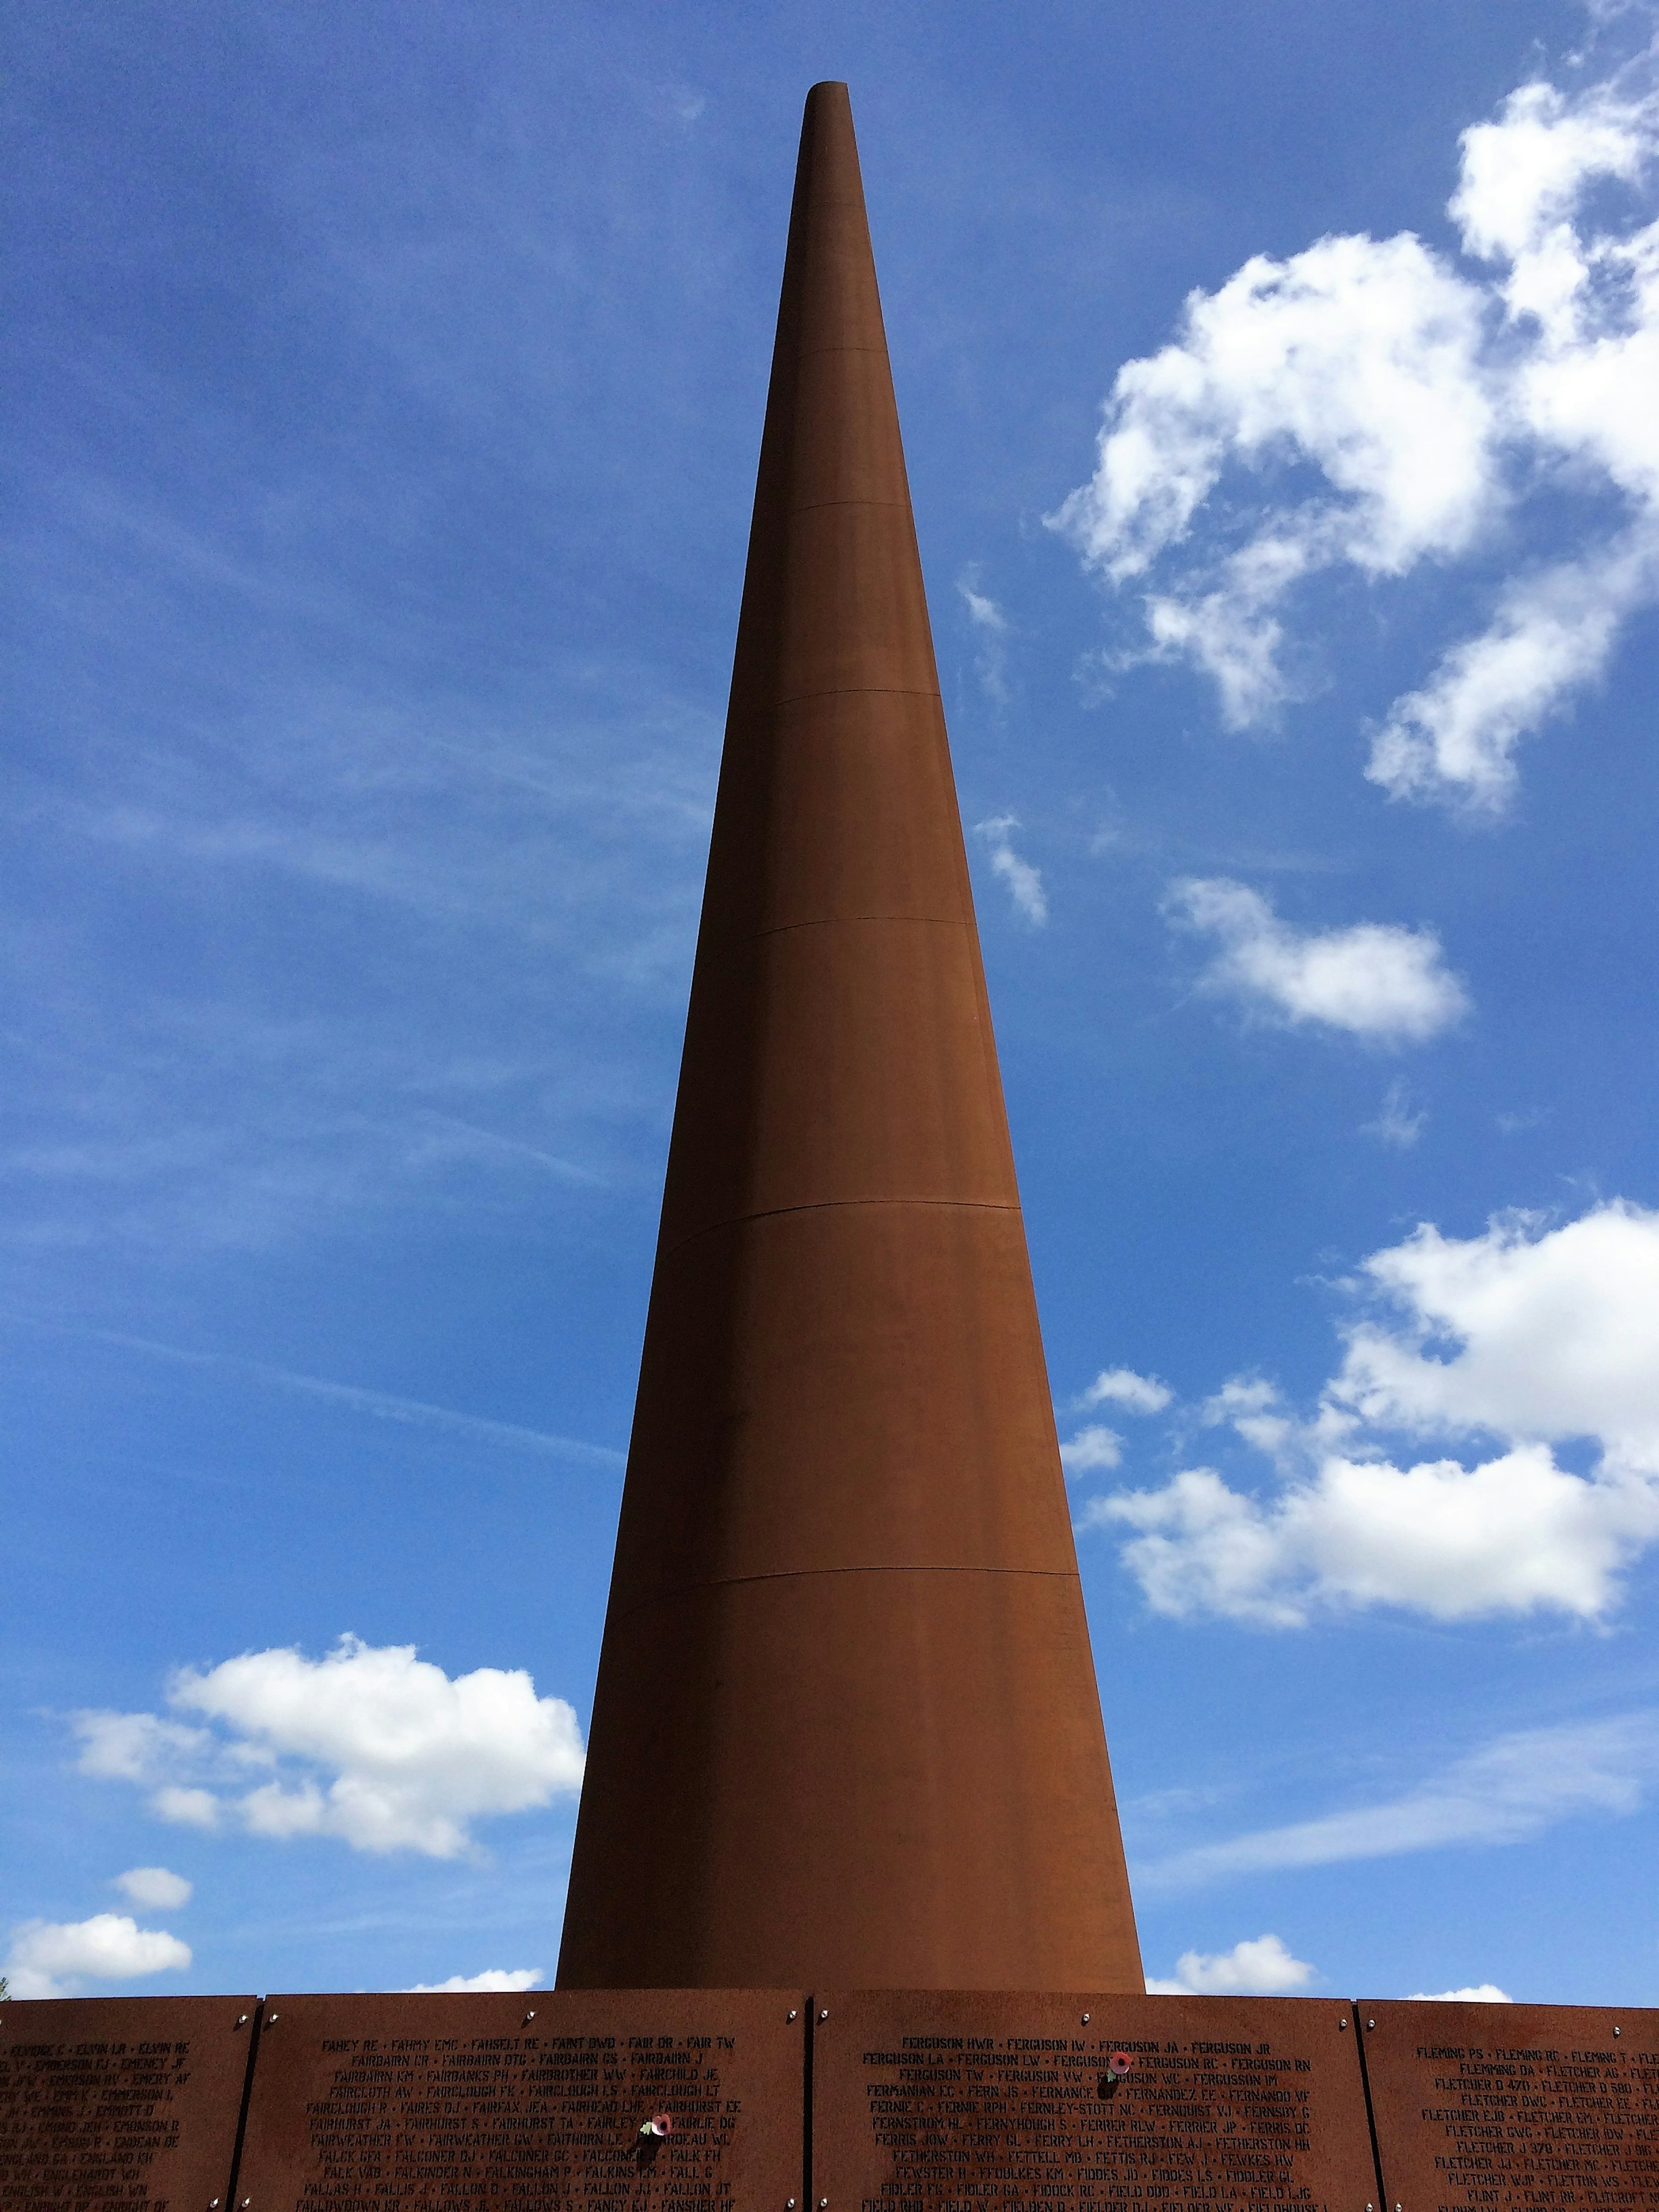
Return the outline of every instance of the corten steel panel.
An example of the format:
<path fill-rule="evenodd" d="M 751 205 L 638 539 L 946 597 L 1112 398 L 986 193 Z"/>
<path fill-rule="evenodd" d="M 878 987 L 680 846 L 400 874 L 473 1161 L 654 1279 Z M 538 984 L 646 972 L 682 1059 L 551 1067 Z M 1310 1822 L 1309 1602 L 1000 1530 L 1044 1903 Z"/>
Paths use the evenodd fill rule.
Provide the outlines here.
<path fill-rule="evenodd" d="M 848 502 L 803 509 L 788 519 L 786 587 L 799 577 L 805 588 L 787 591 L 775 682 L 778 703 L 849 689 L 936 693 L 938 685 L 913 524 L 907 507 L 869 502 Z"/>
<path fill-rule="evenodd" d="M 711 1172 L 694 1186 L 678 1179 L 662 1225 L 665 1256 L 690 1237 L 743 1215 L 896 1199 L 1018 1206 L 1000 1097 L 988 1081 L 993 1065 L 988 1030 L 981 1024 L 979 981 L 965 933 L 957 923 L 879 915 L 772 930 L 747 950 L 744 1001 L 721 1007 L 698 1042 L 698 1059 L 710 1068 L 749 1069 L 742 1091 L 708 1085 L 713 1096 L 686 1118 L 685 1139 L 701 1143 Z M 981 1039 L 980 1082 L 960 1082 L 961 1039 Z"/>
<path fill-rule="evenodd" d="M 945 2203 L 1083 2212 L 1089 2207 L 1299 2205 L 1308 2212 L 1369 2212 L 1377 2196 L 1363 2087 L 1347 2006 L 1313 2000 L 967 1992 L 817 1993 L 813 2030 L 813 2191 L 832 2212 L 900 2212 Z M 1134 2063 L 1115 2084 L 1107 2062 L 1127 2051 Z"/>
<path fill-rule="evenodd" d="M 1607 2207 L 1651 2208 L 1659 2204 L 1659 2010 L 1451 2002 L 1380 2002 L 1358 2005 L 1386 2202 L 1407 2212 L 1521 2212 L 1521 2208 Z"/>
<path fill-rule="evenodd" d="M 268 1998 L 237 2187 L 238 2204 L 258 2212 L 380 2212 L 387 2203 L 627 2209 L 625 2212 L 680 2212 L 693 2201 L 736 2212 L 781 2212 L 801 2191 L 804 1996 L 754 1989 L 558 1993 L 298 1996 Z M 665 2112 L 673 2124 L 665 2137 L 642 2142 L 641 2124 Z"/>
<path fill-rule="evenodd" d="M 821 1980 L 845 1985 L 1143 1987 L 1002 1097 L 845 87 L 819 85 L 807 102 L 673 1139 L 559 1970 L 562 1987 Z"/>
<path fill-rule="evenodd" d="M 873 716 L 861 699 L 836 694 L 795 703 L 777 712 L 778 746 L 771 765 L 761 901 L 749 924 L 757 931 L 878 917 L 967 925 L 962 850 L 955 831 L 957 802 L 939 699 L 918 694 L 894 696 Z M 862 809 L 864 826 L 857 839 L 825 839 L 822 824 Z"/>
<path fill-rule="evenodd" d="M 788 500 L 791 513 L 852 500 L 893 506 L 910 527 L 903 458 L 885 349 L 878 345 L 803 352 L 797 374 L 795 404 L 800 416 L 813 425 L 814 437 L 798 444 L 792 454 Z"/>
<path fill-rule="evenodd" d="M 1066 1500 L 1052 1472 L 1057 1451 L 1019 1218 L 1012 1209 L 894 1205 L 785 1212 L 696 1239 L 659 1288 L 642 1375 L 612 1588 L 612 1614 L 709 1583 L 891 1565 L 1076 1574 Z"/>
<path fill-rule="evenodd" d="M 694 1593 L 659 1612 L 656 1642 L 622 1644 L 602 1692 L 640 1723 L 631 1760 L 589 1804 L 587 1844 L 637 1911 L 611 1939 L 605 1964 L 638 1978 L 705 1982 L 726 1965 L 754 1975 L 775 1959 L 852 1958 L 876 1987 L 895 1980 L 949 1989 L 964 1957 L 981 1969 L 981 1985 L 1009 1987 L 1034 1964 L 1056 1990 L 1079 1980 L 1073 1925 L 1087 1918 L 1088 1899 L 1126 1884 L 1116 1816 L 1086 1707 L 1042 1695 L 1059 1664 L 1087 1664 L 1087 1630 L 1075 1582 L 1067 1577 L 918 1570 L 774 1577 Z M 680 1673 L 669 1677 L 656 1662 L 664 1645 L 680 1654 Z M 582 1957 L 567 1922 L 565 1964 Z M 675 1849 L 661 1850 L 659 1831 L 672 1824 Z M 596 1708 L 595 1734 L 614 1717 Z"/>
<path fill-rule="evenodd" d="M 126 2212 L 209 2212 L 226 2197 L 246 2074 L 255 1998 L 232 1996 L 10 2001 L 0 2006 L 0 2206 L 16 2209 L 118 2204 Z"/>

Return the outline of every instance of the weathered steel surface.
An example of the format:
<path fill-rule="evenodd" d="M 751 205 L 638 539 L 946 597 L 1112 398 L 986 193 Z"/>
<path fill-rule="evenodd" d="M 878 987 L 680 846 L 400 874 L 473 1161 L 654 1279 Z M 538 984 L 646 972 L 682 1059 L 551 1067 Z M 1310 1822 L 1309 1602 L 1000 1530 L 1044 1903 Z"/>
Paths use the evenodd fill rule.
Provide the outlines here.
<path fill-rule="evenodd" d="M 1522 2212 L 1522 2208 L 1618 2207 L 1644 2212 L 1659 2204 L 1659 2012 L 1650 2009 L 1446 2002 L 1382 2002 L 1358 2006 L 1387 2202 L 1408 2212 Z"/>
<path fill-rule="evenodd" d="M 830 1982 L 842 1986 L 1142 1989 L 1141 1972 L 986 995 L 846 88 L 820 84 L 807 101 L 696 973 L 558 1979 L 562 1988 Z"/>
<path fill-rule="evenodd" d="M 801 2192 L 804 1996 L 785 1991 L 678 1991 L 271 1996 L 267 2002 L 236 2195 L 255 2212 L 383 2212 L 386 2203 L 459 2206 L 478 2201 L 521 2212 L 574 2206 L 599 2212 L 780 2212 Z M 642 2139 L 641 2125 L 666 2112 L 672 2131 Z"/>
<path fill-rule="evenodd" d="M 979 2212 L 1028 2205 L 1041 2212 L 1294 2204 L 1311 2212 L 1359 2212 L 1376 2203 L 1376 2182 L 1360 2069 L 1347 2006 L 1310 2000 L 989 1993 L 888 1992 L 817 1996 L 813 2047 L 813 2197 L 836 2212 Z M 1111 2060 L 1121 2052 L 1133 2062 L 1114 2084 Z"/>
<path fill-rule="evenodd" d="M 118 2206 L 124 2212 L 206 2212 L 226 2197 L 246 2079 L 255 1999 L 252 1996 L 11 2001 L 0 2007 L 0 2206 L 19 2212 L 22 2208 Z"/>

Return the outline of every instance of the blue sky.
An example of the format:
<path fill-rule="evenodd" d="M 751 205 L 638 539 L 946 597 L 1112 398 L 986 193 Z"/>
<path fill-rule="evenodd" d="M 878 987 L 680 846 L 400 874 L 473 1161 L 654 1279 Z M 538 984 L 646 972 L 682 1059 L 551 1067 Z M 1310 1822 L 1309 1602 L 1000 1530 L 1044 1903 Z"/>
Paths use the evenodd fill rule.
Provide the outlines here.
<path fill-rule="evenodd" d="M 654 1237 L 802 97 L 821 76 L 850 82 L 1036 1273 L 1149 1974 L 1167 1985 L 1658 2003 L 1659 1147 L 1653 1133 L 1659 620 L 1659 129 L 1650 9 L 1537 1 L 1142 0 L 1133 5 L 310 7 L 7 8 L 9 192 L 3 1231 L 0 1250 L 8 1603 L 0 1610 L 6 1963 L 20 1991 L 392 1987 L 551 1973 Z"/>

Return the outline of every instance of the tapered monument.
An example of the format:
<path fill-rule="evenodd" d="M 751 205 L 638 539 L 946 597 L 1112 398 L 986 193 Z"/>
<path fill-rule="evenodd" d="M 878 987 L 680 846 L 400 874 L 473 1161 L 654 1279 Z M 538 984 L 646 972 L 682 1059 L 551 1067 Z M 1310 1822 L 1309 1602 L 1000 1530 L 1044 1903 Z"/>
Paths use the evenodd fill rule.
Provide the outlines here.
<path fill-rule="evenodd" d="M 1142 1976 L 991 1030 L 846 87 L 819 84 L 806 105 L 702 919 L 559 1974 L 560 1986 L 939 1987 L 1140 1991 Z"/>

